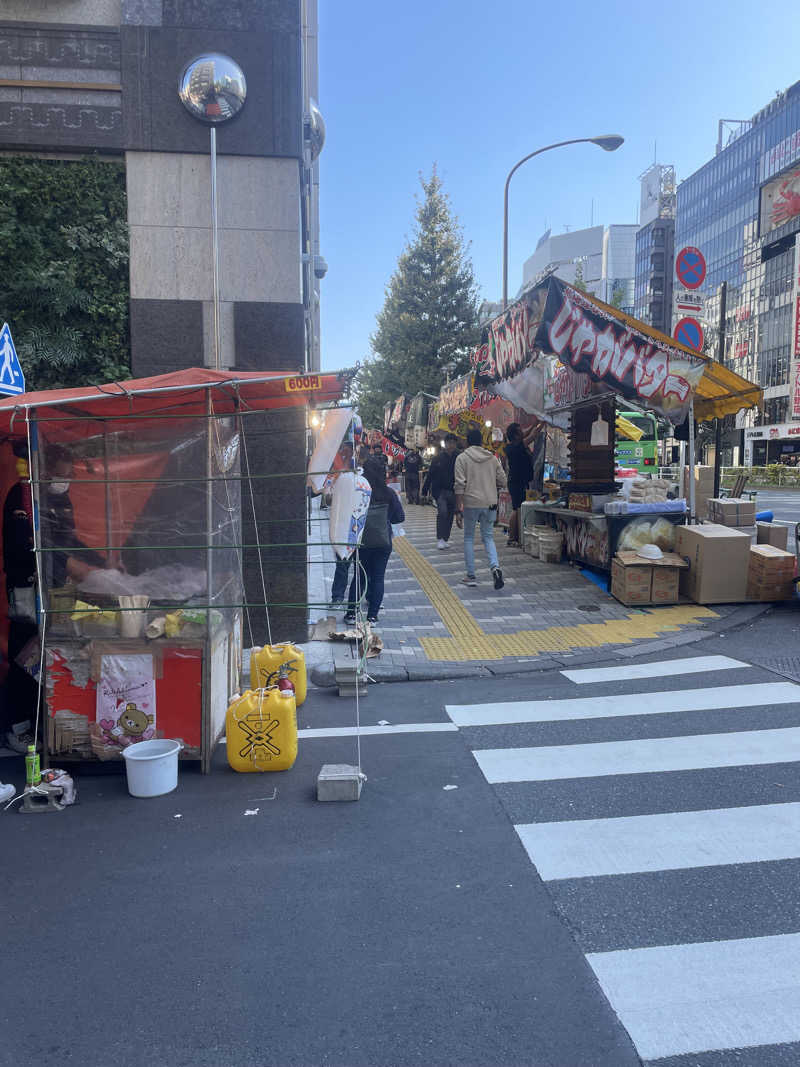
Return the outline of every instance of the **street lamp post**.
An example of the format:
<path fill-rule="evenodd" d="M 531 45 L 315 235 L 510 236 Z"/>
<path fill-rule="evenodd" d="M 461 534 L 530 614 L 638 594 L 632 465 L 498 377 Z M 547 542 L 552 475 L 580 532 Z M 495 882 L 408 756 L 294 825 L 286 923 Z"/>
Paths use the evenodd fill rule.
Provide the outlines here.
<path fill-rule="evenodd" d="M 508 304 L 508 192 L 510 180 L 519 167 L 533 157 L 553 149 L 567 145 L 581 143 L 592 143 L 607 151 L 614 151 L 624 143 L 624 138 L 619 135 L 613 134 L 589 138 L 572 139 L 548 145 L 537 150 L 520 159 L 512 168 L 506 178 L 504 190 L 503 260 L 503 291 L 502 295 L 503 311 Z"/>

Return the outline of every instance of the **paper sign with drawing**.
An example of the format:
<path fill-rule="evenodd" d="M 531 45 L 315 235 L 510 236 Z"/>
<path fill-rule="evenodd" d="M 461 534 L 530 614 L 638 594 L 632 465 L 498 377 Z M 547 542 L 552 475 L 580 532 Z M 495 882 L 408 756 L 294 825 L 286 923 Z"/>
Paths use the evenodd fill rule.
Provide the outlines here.
<path fill-rule="evenodd" d="M 101 659 L 101 676 L 97 687 L 96 720 L 102 731 L 105 742 L 123 748 L 133 743 L 156 737 L 156 694 L 153 657 L 148 654 L 131 654 L 127 655 L 103 655 Z"/>

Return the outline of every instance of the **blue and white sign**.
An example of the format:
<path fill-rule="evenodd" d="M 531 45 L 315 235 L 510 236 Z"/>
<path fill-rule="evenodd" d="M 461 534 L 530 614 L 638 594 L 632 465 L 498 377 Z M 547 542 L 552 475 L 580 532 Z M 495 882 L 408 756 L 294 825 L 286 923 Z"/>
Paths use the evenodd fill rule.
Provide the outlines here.
<path fill-rule="evenodd" d="M 25 380 L 16 351 L 8 324 L 4 323 L 0 332 L 0 395 L 17 395 L 25 392 Z"/>

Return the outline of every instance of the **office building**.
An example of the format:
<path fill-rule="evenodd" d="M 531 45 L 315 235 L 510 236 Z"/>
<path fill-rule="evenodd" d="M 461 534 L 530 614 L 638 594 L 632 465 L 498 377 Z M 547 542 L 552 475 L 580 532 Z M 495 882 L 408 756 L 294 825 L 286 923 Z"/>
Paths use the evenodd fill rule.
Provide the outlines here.
<path fill-rule="evenodd" d="M 525 261 L 523 268 L 523 289 L 527 289 L 551 272 L 570 283 L 580 278 L 588 291 L 600 299 L 632 313 L 634 300 L 634 273 L 636 225 L 597 226 L 553 236 L 549 230 L 541 237 L 532 256 Z"/>
<path fill-rule="evenodd" d="M 739 413 L 733 426 L 727 425 L 723 441 L 723 463 L 741 461 L 759 464 L 798 452 L 797 435 L 789 432 L 793 419 L 800 419 L 800 398 L 796 389 L 798 363 L 792 353 L 800 348 L 794 341 L 795 280 L 798 268 L 797 236 L 800 231 L 800 81 L 778 95 L 749 120 L 720 122 L 716 155 L 678 186 L 675 243 L 676 256 L 686 245 L 700 249 L 707 263 L 707 276 L 699 291 L 705 299 L 703 322 L 715 353 L 721 283 L 727 282 L 726 335 L 724 357 L 728 365 L 747 378 L 757 381 L 764 390 L 764 407 L 756 413 Z M 747 426 L 756 432 L 742 434 Z"/>
<path fill-rule="evenodd" d="M 641 195 L 639 228 L 636 234 L 635 258 L 634 316 L 667 334 L 671 333 L 674 248 L 674 233 L 676 202 L 675 173 L 674 167 L 654 163 L 640 178 Z"/>

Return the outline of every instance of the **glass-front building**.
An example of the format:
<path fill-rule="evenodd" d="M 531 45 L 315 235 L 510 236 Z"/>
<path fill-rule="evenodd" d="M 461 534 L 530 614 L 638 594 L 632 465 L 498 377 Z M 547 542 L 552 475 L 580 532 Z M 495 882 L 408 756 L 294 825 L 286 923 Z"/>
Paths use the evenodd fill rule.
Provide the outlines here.
<path fill-rule="evenodd" d="M 634 316 L 667 334 L 671 334 L 672 316 L 672 281 L 674 254 L 674 219 L 657 217 L 639 229 L 636 234 L 635 263 Z"/>
<path fill-rule="evenodd" d="M 749 121 L 737 123 L 726 144 L 718 143 L 716 156 L 678 186 L 674 253 L 689 245 L 699 249 L 707 261 L 707 274 L 699 293 L 705 298 L 704 313 L 709 354 L 717 355 L 720 284 L 727 282 L 725 363 L 745 377 L 758 382 L 764 388 L 764 406 L 759 412 L 741 413 L 725 427 L 722 463 L 753 461 L 753 453 L 741 430 L 747 426 L 786 427 L 794 417 L 800 418 L 800 405 L 793 417 L 792 395 L 798 366 L 792 364 L 793 320 L 793 284 L 796 255 L 796 237 L 800 229 L 800 81 L 775 98 Z"/>

